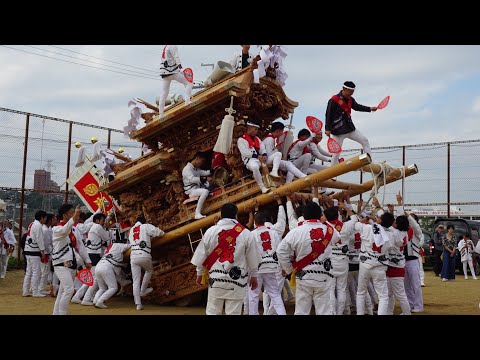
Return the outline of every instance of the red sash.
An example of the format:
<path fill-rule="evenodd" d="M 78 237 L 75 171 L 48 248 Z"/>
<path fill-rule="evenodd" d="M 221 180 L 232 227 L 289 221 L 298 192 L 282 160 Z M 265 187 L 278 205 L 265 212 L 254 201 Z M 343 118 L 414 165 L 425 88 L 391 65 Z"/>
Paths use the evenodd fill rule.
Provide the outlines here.
<path fill-rule="evenodd" d="M 166 45 L 163 50 L 162 53 L 162 59 L 165 59 L 165 55 L 166 49 L 168 45 Z"/>
<path fill-rule="evenodd" d="M 334 234 L 334 228 L 327 224 L 327 234 L 324 236 L 322 228 L 317 228 L 311 229 L 310 233 L 310 237 L 314 240 L 322 240 L 320 241 L 314 241 L 312 244 L 312 252 L 307 255 L 296 263 L 295 261 L 292 265 L 295 273 L 301 270 L 312 262 L 322 254 L 323 254 L 326 248 L 329 244 Z M 308 220 L 304 222 L 321 222 L 318 220 Z"/>
<path fill-rule="evenodd" d="M 73 231 L 73 229 L 72 228 L 69 234 L 69 237 L 72 244 L 77 252 L 78 252 L 77 245 L 77 240 Z M 67 223 L 63 221 L 59 221 L 61 222 L 58 222 L 58 226 L 63 226 Z M 76 223 L 75 226 L 77 225 Z"/>
<path fill-rule="evenodd" d="M 342 222 L 337 219 L 335 220 L 331 222 L 329 222 L 333 225 L 334 225 L 335 230 L 336 230 L 340 233 L 343 227 L 343 222 Z M 338 243 L 338 244 L 342 244 L 340 239 Z"/>
<path fill-rule="evenodd" d="M 27 236 L 30 236 L 31 226 L 32 228 L 33 223 L 31 223 L 28 228 Z"/>
<path fill-rule="evenodd" d="M 346 114 L 348 117 L 352 117 L 351 116 L 352 98 L 349 98 L 346 102 L 339 97 L 338 95 L 334 95 L 331 99 L 335 101 L 342 109 Z"/>
<path fill-rule="evenodd" d="M 255 136 L 253 139 L 250 135 L 249 135 L 245 133 L 242 137 L 244 139 L 248 142 L 249 146 L 249 148 L 255 148 L 258 154 L 260 150 L 260 142 L 259 138 Z"/>
<path fill-rule="evenodd" d="M 270 132 L 269 134 L 262 139 L 262 141 L 266 139 L 267 138 L 274 138 L 272 139 L 276 140 Z"/>
<path fill-rule="evenodd" d="M 218 244 L 202 264 L 209 270 L 220 257 L 222 254 L 227 252 L 230 246 L 233 247 L 231 254 L 231 262 L 233 262 L 233 254 L 236 239 L 245 228 L 244 226 L 238 223 L 231 229 L 222 231 L 219 234 Z"/>
<path fill-rule="evenodd" d="M 287 152 L 288 155 L 290 152 L 296 144 L 298 142 L 302 140 L 297 139 L 296 141 L 291 144 Z M 302 155 L 303 154 L 309 153 L 311 152 L 308 146 L 306 146 L 307 147 L 304 147 Z M 303 139 L 302 141 L 304 141 Z"/>

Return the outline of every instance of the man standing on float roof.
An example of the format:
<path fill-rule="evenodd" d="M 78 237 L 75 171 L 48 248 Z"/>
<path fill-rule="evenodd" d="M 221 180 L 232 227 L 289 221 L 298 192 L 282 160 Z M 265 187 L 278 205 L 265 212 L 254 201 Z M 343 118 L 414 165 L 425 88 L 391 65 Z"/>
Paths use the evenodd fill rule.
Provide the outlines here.
<path fill-rule="evenodd" d="M 361 144 L 364 152 L 369 154 L 371 157 L 371 149 L 368 139 L 358 130 L 354 126 L 351 116 L 351 110 L 366 112 L 377 111 L 377 106 L 371 107 L 358 104 L 352 96 L 355 90 L 355 84 L 351 81 L 347 81 L 343 84 L 343 88 L 337 95 L 333 95 L 328 102 L 325 120 L 325 134 L 330 137 L 331 136 L 341 147 L 346 137 Z M 338 165 L 339 153 L 332 155 L 332 165 Z"/>

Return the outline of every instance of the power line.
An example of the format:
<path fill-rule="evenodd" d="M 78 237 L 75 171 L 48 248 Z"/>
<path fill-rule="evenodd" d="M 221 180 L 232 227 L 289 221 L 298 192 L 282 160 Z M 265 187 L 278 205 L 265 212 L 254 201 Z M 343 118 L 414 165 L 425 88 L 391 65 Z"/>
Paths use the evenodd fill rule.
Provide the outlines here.
<path fill-rule="evenodd" d="M 101 68 L 89 65 L 66 60 L 57 58 L 28 51 L 4 45 L 0 45 L 0 46 L 18 51 L 27 53 L 35 55 L 52 59 L 60 61 L 74 64 L 86 67 L 88 67 L 100 70 L 112 72 L 131 76 L 153 80 L 159 81 L 160 79 L 139 75 L 131 74 L 109 69 Z"/>
<path fill-rule="evenodd" d="M 147 69 L 122 63 L 94 56 L 85 54 L 75 51 L 64 48 L 58 46 L 48 45 L 48 46 L 60 49 L 66 51 L 74 53 L 93 58 L 109 62 L 121 65 L 138 69 L 143 70 L 157 74 L 158 74 L 158 71 Z"/>

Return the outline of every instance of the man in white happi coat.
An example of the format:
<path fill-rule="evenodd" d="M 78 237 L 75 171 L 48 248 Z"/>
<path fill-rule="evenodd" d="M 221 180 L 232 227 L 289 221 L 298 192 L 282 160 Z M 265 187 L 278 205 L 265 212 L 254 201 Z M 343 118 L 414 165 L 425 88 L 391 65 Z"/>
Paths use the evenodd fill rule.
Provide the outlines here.
<path fill-rule="evenodd" d="M 423 299 L 423 295 L 421 287 L 420 272 L 420 264 L 418 260 L 421 257 L 419 252 L 423 245 L 424 241 L 424 236 L 418 221 L 418 216 L 412 213 L 408 215 L 408 219 L 411 230 L 409 230 L 407 241 L 407 245 L 405 248 L 405 257 L 406 261 L 405 268 L 405 290 L 410 305 L 411 311 L 415 313 L 424 311 Z"/>
<path fill-rule="evenodd" d="M 48 212 L 46 221 L 42 228 L 44 239 L 45 255 L 41 259 L 41 277 L 39 285 L 39 292 L 45 294 L 49 294 L 44 289 L 47 284 L 51 283 L 52 278 L 51 269 L 51 254 L 53 249 L 52 238 L 52 226 L 54 226 L 58 223 L 55 215 Z"/>
<path fill-rule="evenodd" d="M 253 59 L 253 55 L 250 52 L 250 45 L 241 45 L 242 49 L 241 51 L 236 52 L 230 62 L 230 64 L 234 70 L 234 72 L 237 72 L 250 65 L 251 65 Z"/>
<path fill-rule="evenodd" d="M 103 244 L 109 244 L 111 241 L 111 236 L 108 229 L 114 225 L 114 223 L 110 223 L 105 226 L 106 215 L 100 212 L 96 212 L 93 216 L 92 222 L 86 225 L 90 228 L 85 239 L 85 245 L 88 255 L 91 260 L 92 264 L 91 272 L 95 277 L 96 266 L 102 257 L 103 253 Z M 95 280 L 94 285 L 90 286 L 85 284 L 78 290 L 72 300 L 73 303 L 85 305 L 94 305 L 93 298 L 98 289 L 98 285 Z"/>
<path fill-rule="evenodd" d="M 282 135 L 285 125 L 280 122 L 272 122 L 271 132 L 262 140 L 262 144 L 264 145 L 267 156 L 267 165 L 272 165 L 272 170 L 270 173 L 271 176 L 278 177 L 278 170 L 281 170 L 287 172 L 287 178 L 294 178 L 292 177 L 302 178 L 307 176 L 306 174 L 301 172 L 292 162 L 282 160 L 282 153 L 278 150 L 278 146 L 276 143 L 277 139 Z"/>
<path fill-rule="evenodd" d="M 330 288 L 334 276 L 332 271 L 331 254 L 333 246 L 340 240 L 340 235 L 332 226 L 323 224 L 320 219 L 322 211 L 319 205 L 315 203 L 310 203 L 304 206 L 304 213 L 305 221 L 302 225 L 291 230 L 281 242 L 277 249 L 277 254 L 280 265 L 286 273 L 296 277 L 295 310 L 295 315 L 309 315 L 313 304 L 317 315 L 328 315 L 330 311 Z M 294 256 L 293 265 L 290 259 Z"/>
<path fill-rule="evenodd" d="M 2 235 L 0 246 L 0 278 L 3 279 L 5 278 L 8 265 L 8 261 L 9 257 L 15 246 L 17 242 L 14 235 L 12 230 L 10 229 L 11 223 L 6 219 L 3 224 L 3 228 L 0 230 Z"/>
<path fill-rule="evenodd" d="M 317 146 L 309 147 L 313 139 L 309 130 L 305 129 L 301 129 L 298 134 L 298 139 L 290 145 L 287 155 L 287 160 L 293 163 L 302 173 L 307 174 L 310 163 L 312 159 L 312 148 L 316 152 L 318 156 L 322 156 L 318 151 Z M 293 178 L 293 174 L 287 174 L 286 183 L 292 182 Z"/>
<path fill-rule="evenodd" d="M 253 172 L 253 176 L 263 193 L 267 193 L 270 189 L 266 187 L 263 182 L 260 167 L 267 162 L 267 153 L 264 145 L 257 136 L 256 136 L 260 127 L 256 122 L 248 121 L 246 125 L 247 127 L 245 134 L 241 137 L 238 138 L 237 143 L 238 148 L 241 154 L 242 159 L 247 169 Z"/>
<path fill-rule="evenodd" d="M 119 276 L 123 268 L 127 265 L 123 259 L 124 253 L 132 246 L 129 244 L 125 244 L 123 239 L 118 241 L 112 244 L 105 253 L 104 255 L 97 264 L 95 274 L 95 281 L 98 285 L 99 289 L 96 293 L 93 300 L 95 307 L 103 309 L 109 308 L 104 303 L 113 296 L 118 291 L 117 276 Z"/>
<path fill-rule="evenodd" d="M 473 265 L 473 260 L 472 262 L 473 256 L 474 246 L 473 242 L 470 238 L 470 235 L 467 233 L 465 233 L 463 239 L 459 241 L 458 246 L 461 255 L 461 259 L 463 266 L 463 270 L 465 279 L 468 279 L 467 272 L 467 262 L 470 269 L 470 271 L 474 280 L 478 280 L 477 279 Z"/>
<path fill-rule="evenodd" d="M 79 205 L 75 208 L 70 204 L 63 204 L 58 211 L 58 218 L 62 220 L 52 228 L 52 241 L 53 245 L 52 260 L 54 271 L 60 282 L 60 284 L 53 311 L 53 315 L 66 315 L 68 312 L 68 307 L 74 292 L 74 281 L 78 266 L 77 263 L 77 255 L 74 247 L 79 243 L 82 243 L 77 232 L 74 231 L 73 225 L 80 220 L 81 211 Z M 86 252 L 81 251 L 82 256 L 87 256 L 83 258 L 85 265 L 88 270 L 92 265 L 88 258 Z"/>
<path fill-rule="evenodd" d="M 47 217 L 47 212 L 40 210 L 35 213 L 35 220 L 29 227 L 27 234 L 24 252 L 26 263 L 27 261 L 27 266 L 23 284 L 23 296 L 44 297 L 46 296 L 38 291 L 41 278 L 41 257 L 45 256 L 45 251 L 43 231 L 43 225 L 46 221 Z M 31 289 L 33 293 L 29 293 Z"/>
<path fill-rule="evenodd" d="M 360 259 L 357 293 L 356 304 L 357 315 L 365 315 L 365 303 L 369 284 L 371 279 L 373 280 L 374 289 L 377 294 L 379 302 L 378 307 L 378 315 L 386 315 L 388 311 L 388 288 L 386 276 L 387 264 L 387 253 L 392 243 L 393 232 L 389 229 L 393 224 L 395 219 L 392 213 L 382 211 L 382 215 L 376 218 L 377 222 L 373 222 L 370 224 L 365 224 L 358 221 L 355 225 L 355 231 L 360 233 L 361 240 Z"/>
<path fill-rule="evenodd" d="M 258 285 L 256 289 L 248 291 L 249 295 L 249 315 L 258 315 L 259 296 L 262 285 L 264 286 L 264 293 L 269 295 L 271 305 L 275 310 L 278 315 L 286 315 L 286 312 L 281 295 L 281 292 L 276 275 L 279 269 L 278 259 L 276 254 L 276 250 L 281 240 L 275 231 L 265 226 L 266 220 L 266 214 L 258 211 L 255 215 L 255 222 L 256 226 L 252 233 L 258 248 L 261 259 L 258 270 Z"/>
<path fill-rule="evenodd" d="M 324 215 L 325 219 L 329 225 L 333 227 L 339 232 L 341 239 L 332 247 L 332 258 L 331 256 L 334 277 L 332 284 L 330 297 L 331 305 L 331 315 L 343 315 L 346 301 L 346 293 L 349 267 L 348 258 L 348 243 L 350 238 L 353 234 L 355 223 L 358 222 L 358 218 L 349 207 L 345 206 L 344 202 L 339 202 L 339 208 L 345 209 L 350 217 L 349 221 L 343 222 L 339 220 L 339 212 L 337 207 L 330 207 L 324 210 Z"/>
<path fill-rule="evenodd" d="M 185 87 L 185 95 L 184 99 L 185 105 L 190 105 L 190 98 L 193 86 L 185 77 L 182 68 L 177 46 L 175 45 L 166 45 L 162 52 L 160 68 L 160 75 L 162 78 L 162 90 L 159 101 L 159 115 L 163 118 L 166 97 L 167 98 L 170 87 L 171 81 L 174 80 L 184 85 Z"/>
<path fill-rule="evenodd" d="M 311 174 L 329 167 L 332 160 L 332 155 L 323 149 L 320 145 L 321 139 L 322 141 L 323 135 L 321 131 L 315 134 L 313 138 L 311 143 L 309 144 L 309 148 L 312 154 L 312 158 L 307 171 L 307 174 Z M 320 164 L 315 161 L 317 159 L 321 161 L 329 163 L 327 164 Z"/>
<path fill-rule="evenodd" d="M 195 213 L 195 219 L 200 219 L 205 217 L 201 212 L 203 206 L 208 196 L 210 191 L 208 188 L 211 184 L 208 182 L 212 180 L 211 175 L 209 170 L 204 170 L 200 169 L 206 164 L 207 157 L 204 153 L 198 152 L 193 160 L 185 165 L 182 171 L 183 183 L 185 193 L 191 198 L 194 197 L 198 197 Z"/>
<path fill-rule="evenodd" d="M 406 216 L 402 215 L 396 218 L 394 224 L 390 229 L 393 233 L 390 247 L 387 254 L 388 266 L 386 273 L 388 289 L 388 315 L 393 315 L 396 298 L 399 302 L 403 315 L 411 315 L 410 306 L 405 291 L 404 281 L 405 271 L 405 260 L 404 249 L 407 244 L 407 232 L 409 228 L 409 222 Z M 393 207 L 389 210 L 393 213 Z"/>
<path fill-rule="evenodd" d="M 139 216 L 134 226 L 130 229 L 129 238 L 129 242 L 131 246 L 131 252 L 130 259 L 133 284 L 133 293 L 137 311 L 138 310 L 143 310 L 143 306 L 141 301 L 141 297 L 145 296 L 152 292 L 154 288 L 148 287 L 152 274 L 153 268 L 151 250 L 151 238 L 156 237 L 163 236 L 164 232 L 159 228 L 151 224 L 146 223 L 146 219 L 142 216 Z M 145 272 L 142 282 L 141 277 L 142 268 Z"/>
<path fill-rule="evenodd" d="M 204 272 L 208 270 L 208 297 L 206 311 L 206 315 L 221 315 L 225 308 L 225 315 L 241 315 L 243 300 L 249 283 L 252 290 L 257 288 L 257 277 L 258 269 L 261 259 L 255 240 L 249 230 L 237 221 L 238 207 L 232 203 L 226 203 L 221 208 L 221 218 L 216 225 L 208 229 L 197 247 L 191 261 L 197 268 L 197 276 L 196 281 L 200 286 Z"/>

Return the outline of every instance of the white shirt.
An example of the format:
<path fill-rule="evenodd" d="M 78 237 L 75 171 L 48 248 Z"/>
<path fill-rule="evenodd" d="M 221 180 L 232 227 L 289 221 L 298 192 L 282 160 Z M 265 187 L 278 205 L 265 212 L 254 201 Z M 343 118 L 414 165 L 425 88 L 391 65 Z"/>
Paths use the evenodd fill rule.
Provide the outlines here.
<path fill-rule="evenodd" d="M 356 222 L 354 231 L 355 231 L 360 233 L 361 241 L 361 247 L 359 257 L 361 264 L 370 269 L 377 266 L 384 266 L 386 269 L 387 263 L 386 253 L 391 245 L 391 231 L 382 227 L 385 232 L 381 233 L 381 225 L 376 223 L 370 224 L 365 224 L 358 222 Z M 381 237 L 381 241 L 374 241 Z M 380 234 L 384 234 L 386 238 L 385 238 Z M 379 258 L 383 256 L 385 257 L 385 259 Z M 375 232 L 379 233 L 376 235 L 373 233 Z"/>
<path fill-rule="evenodd" d="M 211 295 L 217 298 L 230 299 L 243 299 L 248 285 L 248 277 L 256 277 L 261 258 L 254 238 L 248 229 L 243 229 L 232 244 L 233 248 L 230 254 L 227 250 L 226 255 L 232 256 L 219 257 L 209 271 L 209 291 Z M 210 227 L 205 233 L 202 239 L 196 249 L 191 261 L 197 268 L 197 275 L 203 275 L 205 268 L 203 263 L 218 245 L 219 237 L 222 231 L 232 229 L 238 224 L 237 220 L 225 218 L 218 221 L 217 225 Z"/>
<path fill-rule="evenodd" d="M 333 274 L 336 276 L 340 276 L 348 272 L 348 265 L 349 261 L 348 254 L 349 246 L 348 246 L 350 237 L 353 235 L 355 224 L 358 220 L 358 216 L 353 215 L 349 221 L 344 222 L 340 230 L 337 228 L 335 224 L 328 222 L 332 227 L 339 231 L 340 237 L 340 241 L 333 245 L 332 252 L 332 256 Z"/>
<path fill-rule="evenodd" d="M 254 147 L 250 148 L 249 145 L 248 141 L 243 138 L 244 137 L 239 137 L 237 141 L 237 146 L 241 154 L 244 164 L 247 164 L 249 160 L 253 157 L 254 154 L 258 155 L 262 155 L 266 153 L 265 147 L 258 137 L 254 137 L 258 139 L 260 146 L 259 152 L 257 152 L 257 151 Z"/>
<path fill-rule="evenodd" d="M 48 225 L 43 224 L 42 229 L 44 238 L 45 254 L 51 254 L 52 250 L 53 250 L 52 237 L 52 231 L 51 227 L 46 226 Z"/>
<path fill-rule="evenodd" d="M 203 170 L 195 167 L 190 161 L 183 169 L 182 172 L 183 181 L 185 193 L 188 194 L 192 191 L 191 190 L 208 187 L 208 182 L 202 184 L 200 177 L 205 176 L 210 176 L 210 171 Z"/>
<path fill-rule="evenodd" d="M 99 265 L 103 266 L 108 267 L 112 269 L 116 275 L 119 275 L 121 271 L 127 264 L 123 260 L 123 253 L 131 247 L 131 244 L 114 243 L 110 248 L 106 254 L 101 258 L 97 265 L 97 270 Z"/>
<path fill-rule="evenodd" d="M 461 258 L 461 262 L 470 261 L 472 260 L 473 247 L 474 249 L 473 241 L 469 239 L 467 243 L 467 247 L 464 248 L 465 244 L 465 239 L 461 239 L 458 244 L 458 249 L 460 250 Z"/>
<path fill-rule="evenodd" d="M 424 240 L 424 236 L 420 226 L 410 214 L 408 217 L 409 224 L 410 226 L 413 230 L 413 235 L 412 239 L 408 239 L 407 246 L 407 250 L 408 256 L 414 256 L 418 258 L 420 256 L 419 252 L 421 247 L 423 246 Z"/>
<path fill-rule="evenodd" d="M 273 137 L 269 136 L 262 140 L 262 144 L 264 145 L 267 156 L 269 156 L 280 151 L 276 148 L 275 144 L 275 140 Z"/>
<path fill-rule="evenodd" d="M 86 243 L 87 252 L 90 254 L 102 254 L 102 243 L 107 243 L 108 245 L 111 241 L 111 236 L 110 231 L 104 229 L 104 227 L 98 223 L 93 223 L 89 232 L 88 231 L 88 236 L 85 243 Z"/>
<path fill-rule="evenodd" d="M 242 51 L 239 51 L 234 54 L 230 62 L 230 64 L 234 70 L 234 72 L 236 72 L 242 70 Z M 249 52 L 249 55 L 247 61 L 249 65 L 251 64 L 253 59 L 253 55 Z"/>
<path fill-rule="evenodd" d="M 293 161 L 303 155 L 304 149 L 306 147 L 310 144 L 313 138 L 309 137 L 308 139 L 301 141 L 302 140 L 297 140 L 292 147 L 288 153 L 287 159 L 290 161 Z"/>
<path fill-rule="evenodd" d="M 178 52 L 178 49 L 176 45 L 167 45 L 162 52 L 162 55 L 160 67 L 160 75 L 170 75 L 181 72 L 178 67 L 181 63 Z M 162 57 L 164 53 L 165 57 Z"/>
<path fill-rule="evenodd" d="M 279 270 L 279 266 L 278 259 L 276 253 L 277 247 L 281 240 L 275 231 L 271 229 L 264 225 L 255 228 L 251 233 L 253 236 L 257 245 L 259 253 L 261 257 L 261 261 L 259 265 L 258 273 L 275 273 Z"/>
<path fill-rule="evenodd" d="M 129 237 L 129 242 L 131 246 L 131 259 L 136 258 L 140 258 L 142 257 L 151 259 L 151 238 L 161 236 L 165 233 L 160 229 L 151 224 L 142 224 L 141 222 L 137 222 L 130 230 Z"/>
<path fill-rule="evenodd" d="M 327 233 L 327 226 L 318 221 L 313 222 L 307 221 L 302 224 L 302 226 L 292 229 L 281 242 L 277 249 L 277 254 L 280 265 L 286 273 L 291 273 L 293 269 L 290 257 L 294 255 L 294 261 L 297 262 L 312 252 L 312 243 L 322 241 Z M 296 273 L 297 281 L 303 285 L 313 287 L 320 287 L 332 280 L 334 276 L 332 271 L 331 256 L 333 245 L 340 240 L 340 234 L 334 229 L 330 227 L 333 231 L 333 235 L 324 252 L 312 262 L 300 271 Z M 322 238 L 319 234 L 320 228 L 324 235 Z"/>
<path fill-rule="evenodd" d="M 43 235 L 43 231 L 42 224 L 36 219 L 32 224 L 30 228 L 26 239 L 25 248 L 24 252 L 37 252 L 44 251 L 45 249 Z"/>

